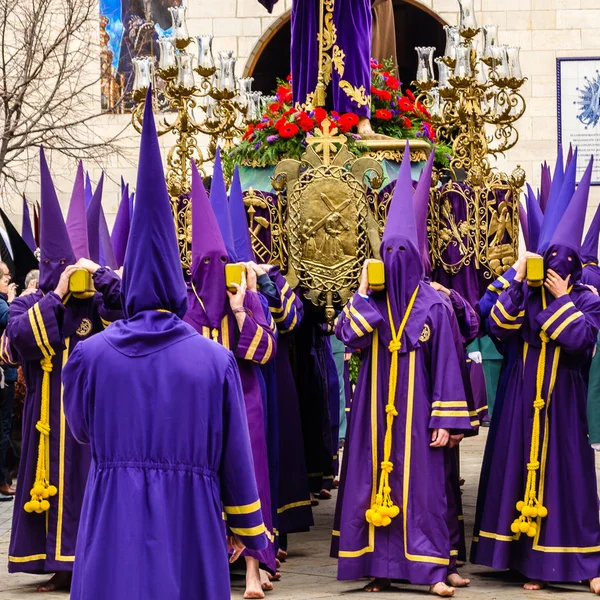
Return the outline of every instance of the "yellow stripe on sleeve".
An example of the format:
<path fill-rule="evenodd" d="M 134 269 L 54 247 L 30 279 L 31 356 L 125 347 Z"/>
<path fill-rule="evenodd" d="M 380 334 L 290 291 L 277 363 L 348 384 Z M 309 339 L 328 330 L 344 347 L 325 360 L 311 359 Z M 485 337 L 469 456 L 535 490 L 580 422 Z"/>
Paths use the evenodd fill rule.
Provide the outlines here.
<path fill-rule="evenodd" d="M 250 514 L 257 511 L 261 509 L 261 504 L 260 499 L 250 504 L 235 506 L 224 506 L 224 509 L 227 514 L 235 515 L 239 515 Z"/>
<path fill-rule="evenodd" d="M 231 527 L 232 534 L 233 533 L 240 536 L 247 537 L 251 537 L 260 535 L 266 532 L 266 528 L 264 524 L 255 527 L 249 528 L 237 528 Z"/>
<path fill-rule="evenodd" d="M 259 325 L 256 330 L 255 334 L 251 343 L 244 357 L 245 360 L 253 360 L 255 354 L 259 344 L 262 338 L 263 332 L 263 328 Z"/>
<path fill-rule="evenodd" d="M 554 322 L 568 310 L 571 308 L 576 308 L 572 301 L 569 301 L 548 318 L 544 324 L 542 325 L 542 329 L 546 329 L 551 326 Z"/>
<path fill-rule="evenodd" d="M 557 338 L 564 329 L 574 321 L 579 318 L 585 316 L 579 310 L 571 315 L 560 324 L 556 329 L 550 336 L 552 339 L 556 340 Z"/>

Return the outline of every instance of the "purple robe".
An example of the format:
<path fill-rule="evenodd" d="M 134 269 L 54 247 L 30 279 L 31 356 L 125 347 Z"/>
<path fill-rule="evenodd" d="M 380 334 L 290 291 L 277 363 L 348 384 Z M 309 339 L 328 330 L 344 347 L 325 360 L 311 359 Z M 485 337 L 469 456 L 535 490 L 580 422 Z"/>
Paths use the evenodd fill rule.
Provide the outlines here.
<path fill-rule="evenodd" d="M 443 428 L 459 433 L 471 430 L 470 417 L 459 369 L 458 358 L 446 306 L 428 284 L 420 283 L 416 302 L 402 337 L 404 341 L 399 353 L 395 408 L 398 413 L 393 422 L 390 483 L 392 500 L 401 510 L 388 527 L 375 527 L 367 522 L 365 514 L 375 500 L 383 451 L 391 356 L 388 346 L 391 338 L 385 295 L 366 300 L 357 293 L 340 315 L 335 334 L 348 346 L 362 349 L 364 356 L 354 397 L 345 448 L 344 464 L 337 505 L 332 542 L 332 556 L 338 558 L 338 579 L 357 579 L 368 576 L 407 580 L 415 584 L 432 584 L 445 581 L 450 563 L 450 535 L 448 530 L 445 485 L 444 448 L 430 448 L 432 429 Z"/>
<path fill-rule="evenodd" d="M 90 449 L 78 445 L 66 421 L 61 398 L 62 368 L 69 356 L 81 341 L 104 329 L 111 321 L 121 317 L 120 306 L 120 279 L 109 270 L 101 269 L 94 275 L 95 288 L 101 293 L 88 300 L 70 298 L 65 306 L 54 292 L 43 295 L 41 291 L 15 300 L 11 305 L 9 323 L 5 334 L 11 345 L 13 357 L 22 363 L 27 389 L 23 412 L 23 440 L 9 552 L 9 572 L 47 573 L 72 570 L 82 501 L 90 463 Z M 42 375 L 41 360 L 47 353 L 52 355 L 52 370 L 50 374 L 50 483 L 58 488 L 57 496 L 50 498 L 50 508 L 47 514 L 27 513 L 23 507 L 28 500 L 35 477 L 39 439 L 36 424 L 40 418 Z"/>
<path fill-rule="evenodd" d="M 253 470 L 242 388 L 234 355 L 198 335 L 193 328 L 171 313 L 144 311 L 130 319 L 122 321 L 75 349 L 64 371 L 64 403 L 67 420 L 78 442 L 89 445 L 93 456 L 82 514 L 71 600 L 91 600 L 165 597 L 170 599 L 207 598 L 224 599 L 230 597 L 225 524 L 221 513 L 226 514 L 228 527 L 250 548 L 263 549 L 267 543 Z"/>
<path fill-rule="evenodd" d="M 549 295 L 547 307 L 534 305 L 531 292 L 524 282 L 513 281 L 498 297 L 491 311 L 489 323 L 491 333 L 504 343 L 510 371 L 500 413 L 495 410 L 492 425 L 495 436 L 487 442 L 485 460 L 487 485 L 480 486 L 471 561 L 499 569 L 514 569 L 529 578 L 545 581 L 578 581 L 600 576 L 600 526 L 593 451 L 587 443 L 586 388 L 581 370 L 591 357 L 600 323 L 600 300 L 587 288 L 576 284 L 567 295 L 554 299 Z M 546 401 L 540 413 L 539 466 L 536 491 L 538 500 L 548 511 L 547 517 L 535 519 L 538 533 L 532 538 L 511 532 L 511 524 L 519 516 L 515 504 L 523 499 L 530 451 L 537 372 L 543 372 L 542 398 Z M 541 361 L 541 337 L 548 340 L 545 361 Z M 502 441 L 501 451 L 494 452 L 496 443 Z"/>
<path fill-rule="evenodd" d="M 332 68 L 331 82 L 327 90 L 327 107 L 340 113 L 352 112 L 360 116 L 370 117 L 370 100 L 371 78 L 370 62 L 371 54 L 371 29 L 372 23 L 371 0 L 336 0 L 330 25 L 335 33 L 333 47 L 324 53 L 330 56 L 333 52 L 339 60 L 341 51 L 344 56 L 337 66 Z M 306 104 L 308 96 L 314 92 L 317 84 L 319 46 L 317 38 L 319 31 L 319 12 L 320 0 L 294 0 L 292 7 L 291 62 L 293 97 L 293 103 Z"/>
<path fill-rule="evenodd" d="M 189 310 L 184 319 L 203 336 L 212 340 L 233 351 L 238 363 L 242 384 L 251 444 L 255 475 L 269 544 L 265 549 L 257 550 L 247 549 L 247 553 L 261 562 L 274 572 L 276 567 L 275 561 L 273 525 L 271 521 L 271 498 L 263 400 L 261 389 L 259 366 L 273 359 L 276 353 L 276 336 L 267 323 L 259 297 L 256 293 L 247 290 L 244 305 L 248 312 L 242 330 L 238 330 L 236 320 L 229 307 L 225 311 L 220 328 L 212 328 L 198 323 L 194 317 L 197 313 Z M 189 295 L 189 303 L 199 303 L 194 293 Z"/>
<path fill-rule="evenodd" d="M 313 520 L 306 465 L 304 457 L 304 448 L 298 396 L 290 361 L 289 346 L 289 338 L 301 323 L 303 315 L 303 306 L 301 301 L 278 270 L 274 268 L 270 270 L 269 275 L 276 287 L 279 294 L 278 298 L 268 297 L 269 307 L 278 328 L 279 333 L 277 354 L 275 358 L 278 394 L 280 444 L 279 463 L 279 485 L 277 505 L 279 532 L 283 535 L 291 533 L 306 531 L 313 525 Z"/>

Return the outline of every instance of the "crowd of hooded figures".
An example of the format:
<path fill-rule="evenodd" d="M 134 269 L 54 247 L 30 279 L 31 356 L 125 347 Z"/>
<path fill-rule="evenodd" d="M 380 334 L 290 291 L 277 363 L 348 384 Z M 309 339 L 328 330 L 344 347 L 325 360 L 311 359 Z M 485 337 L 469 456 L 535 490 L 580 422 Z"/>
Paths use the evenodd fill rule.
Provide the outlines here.
<path fill-rule="evenodd" d="M 320 314 L 292 290 L 277 267 L 255 264 L 238 172 L 227 194 L 218 155 L 208 195 L 198 169 L 192 164 L 190 281 L 185 282 L 150 101 L 146 102 L 134 201 L 125 186 L 111 239 L 98 216 L 103 186 L 86 196 L 83 169 L 80 164 L 65 223 L 43 151 L 40 156 L 41 181 L 39 289 L 13 300 L 0 346 L 3 363 L 21 366 L 26 383 L 21 452 L 8 561 L 10 573 L 54 574 L 39 590 L 70 589 L 72 599 L 229 599 L 231 562 L 246 566 L 246 598 L 261 598 L 274 587 L 280 562 L 286 558 L 288 534 L 310 530 L 314 497 L 328 498 L 337 468 L 338 428 L 347 420 L 331 546 L 341 580 L 369 579 L 366 591 L 385 591 L 396 581 L 426 586 L 433 595 L 451 596 L 470 583 L 456 568 L 467 559 L 459 477 L 458 448 L 464 437 L 477 435 L 482 411 L 475 398 L 465 345 L 487 333 L 500 352 L 503 362 L 483 461 L 470 562 L 522 574 L 530 591 L 558 582 L 585 582 L 593 593 L 600 594 L 600 527 L 593 447 L 600 442 L 598 414 L 600 375 L 595 351 L 600 325 L 599 210 L 581 244 L 593 161 L 576 186 L 577 152 L 559 160 L 552 178 L 546 168 L 538 196 L 529 188 L 521 219 L 527 252 L 486 290 L 475 308 L 455 291 L 431 280 L 427 227 L 433 152 L 414 189 L 408 150 L 401 164 L 379 251 L 385 272 L 385 290 L 370 290 L 367 260 L 356 291 L 329 331 Z M 330 335 L 337 354 L 360 350 L 361 366 L 348 410 L 344 406 L 344 365 L 337 370 Z M 70 278 L 82 271 L 90 274 L 96 290 L 84 295 L 71 291 Z M 544 284 L 527 281 L 527 261 L 543 257 Z M 241 284 L 226 285 L 227 263 L 245 263 Z"/>

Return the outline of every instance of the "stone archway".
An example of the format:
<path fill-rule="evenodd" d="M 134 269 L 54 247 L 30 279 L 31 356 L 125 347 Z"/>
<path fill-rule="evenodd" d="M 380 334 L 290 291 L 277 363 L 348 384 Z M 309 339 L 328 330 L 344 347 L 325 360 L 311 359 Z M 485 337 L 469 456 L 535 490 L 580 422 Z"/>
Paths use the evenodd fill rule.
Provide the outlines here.
<path fill-rule="evenodd" d="M 430 8 L 423 5 L 417 0 L 393 0 L 395 19 L 398 62 L 400 80 L 407 84 L 414 80 L 417 62 L 414 46 L 436 46 L 436 55 L 444 55 L 445 37 L 443 30 L 444 20 Z M 244 71 L 244 76 L 251 76 L 255 79 L 253 88 L 267 94 L 276 88 L 276 78 L 285 79 L 290 71 L 290 61 L 291 11 L 288 10 L 272 23 L 259 39 L 247 61 Z"/>

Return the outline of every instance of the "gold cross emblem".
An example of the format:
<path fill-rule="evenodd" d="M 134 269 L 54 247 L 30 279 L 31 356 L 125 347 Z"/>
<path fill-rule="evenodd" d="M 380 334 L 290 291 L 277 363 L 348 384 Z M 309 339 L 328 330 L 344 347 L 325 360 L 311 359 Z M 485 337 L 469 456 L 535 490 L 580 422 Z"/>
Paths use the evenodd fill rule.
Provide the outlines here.
<path fill-rule="evenodd" d="M 314 135 L 307 139 L 307 144 L 315 147 L 316 152 L 323 155 L 323 165 L 329 165 L 331 160 L 331 152 L 336 150 L 336 145 L 342 145 L 347 141 L 347 137 L 342 134 L 335 136 L 338 132 L 337 128 L 330 120 L 326 118 L 321 122 L 322 130 L 316 126 L 314 131 Z"/>

